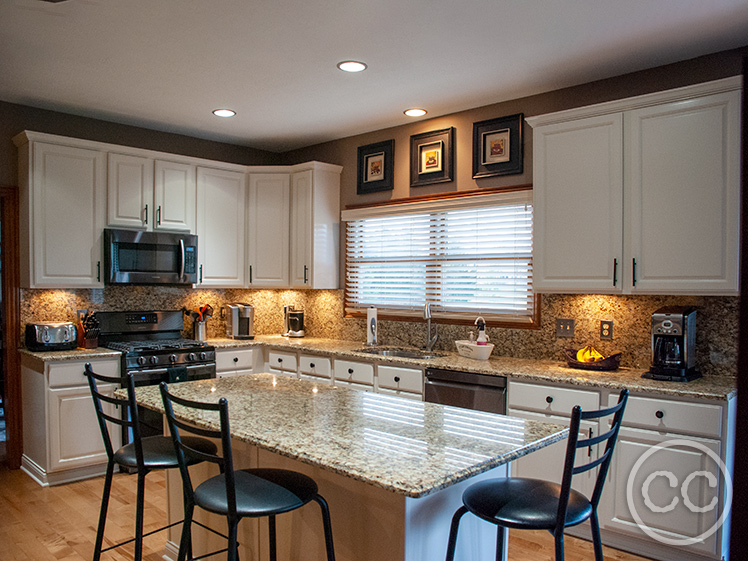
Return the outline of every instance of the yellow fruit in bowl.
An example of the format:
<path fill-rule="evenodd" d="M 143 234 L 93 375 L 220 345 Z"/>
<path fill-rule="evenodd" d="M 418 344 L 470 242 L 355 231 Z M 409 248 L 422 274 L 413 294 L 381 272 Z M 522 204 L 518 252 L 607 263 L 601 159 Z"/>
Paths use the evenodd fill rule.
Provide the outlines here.
<path fill-rule="evenodd" d="M 602 354 L 590 345 L 588 345 L 578 351 L 576 357 L 577 361 L 582 362 L 595 362 L 601 360 L 605 358 Z"/>

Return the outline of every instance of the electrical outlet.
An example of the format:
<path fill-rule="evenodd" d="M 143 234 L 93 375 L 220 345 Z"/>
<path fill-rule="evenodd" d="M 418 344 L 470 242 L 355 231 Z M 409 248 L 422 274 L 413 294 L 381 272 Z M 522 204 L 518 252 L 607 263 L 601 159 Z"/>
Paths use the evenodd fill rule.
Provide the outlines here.
<path fill-rule="evenodd" d="M 600 340 L 613 340 L 613 320 L 600 320 Z"/>
<path fill-rule="evenodd" d="M 564 319 L 556 318 L 556 336 L 562 338 L 574 338 L 575 321 L 572 319 Z"/>

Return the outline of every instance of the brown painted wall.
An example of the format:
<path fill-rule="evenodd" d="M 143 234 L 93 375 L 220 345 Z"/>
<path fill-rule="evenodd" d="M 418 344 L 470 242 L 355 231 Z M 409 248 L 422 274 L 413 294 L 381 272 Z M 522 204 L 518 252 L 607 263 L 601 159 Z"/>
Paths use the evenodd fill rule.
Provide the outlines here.
<path fill-rule="evenodd" d="M 229 144 L 120 124 L 25 106 L 0 101 L 0 185 L 17 185 L 17 150 L 12 141 L 12 137 L 24 130 L 28 130 L 159 151 L 247 165 L 276 165 L 281 157 L 275 153 Z"/>
<path fill-rule="evenodd" d="M 343 166 L 341 205 L 369 203 L 414 196 L 491 187 L 532 183 L 532 128 L 524 126 L 524 174 L 518 175 L 472 180 L 472 127 L 474 122 L 520 113 L 528 116 L 544 114 L 688 85 L 741 74 L 741 58 L 748 53 L 748 46 L 740 49 L 710 55 L 670 65 L 519 99 L 506 101 L 437 118 L 415 121 L 410 124 L 337 140 L 284 154 L 285 163 L 293 164 L 311 160 L 318 160 Z M 410 135 L 454 126 L 456 130 L 455 169 L 455 181 L 429 186 L 413 188 L 409 187 Z M 393 191 L 362 195 L 356 195 L 357 146 L 395 138 L 395 185 Z"/>

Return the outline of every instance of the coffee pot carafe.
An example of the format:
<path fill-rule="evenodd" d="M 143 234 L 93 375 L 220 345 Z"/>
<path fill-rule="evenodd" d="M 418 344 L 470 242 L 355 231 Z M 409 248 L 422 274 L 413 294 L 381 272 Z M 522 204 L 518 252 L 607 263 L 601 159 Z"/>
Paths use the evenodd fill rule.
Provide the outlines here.
<path fill-rule="evenodd" d="M 695 360 L 696 322 L 696 309 L 692 307 L 676 306 L 668 306 L 659 309 L 653 313 L 651 323 L 651 367 L 644 377 L 654 379 L 670 381 L 688 381 L 700 377 Z"/>

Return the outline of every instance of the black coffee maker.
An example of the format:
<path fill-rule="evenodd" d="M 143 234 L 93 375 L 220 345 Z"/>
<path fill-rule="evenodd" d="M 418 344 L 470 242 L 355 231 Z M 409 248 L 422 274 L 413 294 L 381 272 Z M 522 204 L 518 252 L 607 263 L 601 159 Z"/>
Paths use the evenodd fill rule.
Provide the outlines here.
<path fill-rule="evenodd" d="M 649 371 L 642 376 L 651 379 L 670 381 L 689 381 L 701 377 L 696 367 L 695 358 L 696 328 L 696 309 L 692 307 L 678 306 L 666 306 L 655 311 L 652 316 L 651 323 L 651 343 L 652 363 Z"/>

